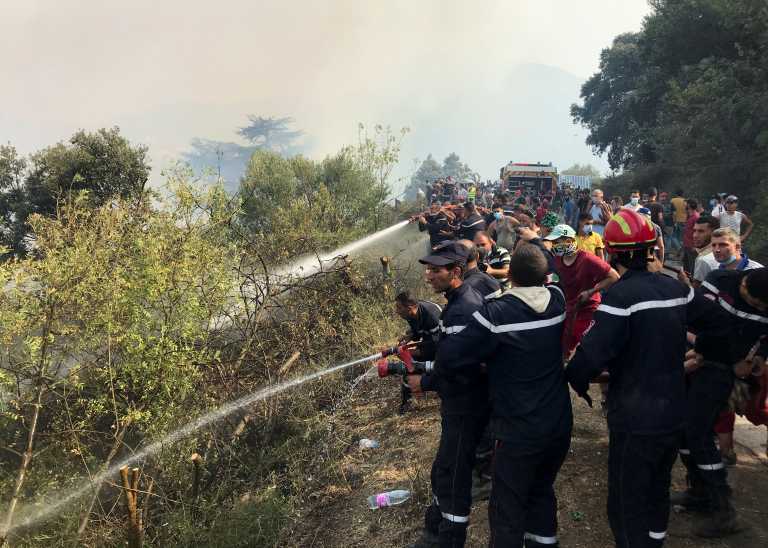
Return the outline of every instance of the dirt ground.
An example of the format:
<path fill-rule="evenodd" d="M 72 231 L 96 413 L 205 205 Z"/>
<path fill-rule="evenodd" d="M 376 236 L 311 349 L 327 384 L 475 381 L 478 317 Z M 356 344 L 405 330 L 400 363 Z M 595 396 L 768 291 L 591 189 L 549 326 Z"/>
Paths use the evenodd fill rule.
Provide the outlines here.
<path fill-rule="evenodd" d="M 339 481 L 314 496 L 313 505 L 299 520 L 286 545 L 306 547 L 398 547 L 406 545 L 417 537 L 423 522 L 423 512 L 430 499 L 428 477 L 440 431 L 437 399 L 419 400 L 406 416 L 397 416 L 399 393 L 396 379 L 366 381 L 351 399 L 336 415 L 337 435 L 349 440 L 349 449 L 337 466 Z M 559 503 L 560 545 L 565 548 L 610 548 L 613 544 L 605 508 L 607 481 L 607 429 L 601 414 L 576 398 L 574 402 L 575 422 L 570 455 L 561 471 L 556 487 Z M 672 548 L 712 547 L 747 548 L 768 547 L 768 465 L 745 446 L 737 448 L 740 463 L 728 470 L 743 530 L 725 539 L 708 541 L 694 537 L 690 532 L 696 516 L 673 513 L 665 546 Z M 401 506 L 372 511 L 367 508 L 366 499 L 369 495 L 396 488 L 412 489 L 414 497 Z M 486 547 L 488 537 L 487 502 L 473 506 L 467 547 Z M 360 451 L 357 447 L 357 440 L 362 437 L 373 438 L 381 443 L 380 449 Z M 676 466 L 673 488 L 684 488 L 684 471 L 679 462 Z"/>

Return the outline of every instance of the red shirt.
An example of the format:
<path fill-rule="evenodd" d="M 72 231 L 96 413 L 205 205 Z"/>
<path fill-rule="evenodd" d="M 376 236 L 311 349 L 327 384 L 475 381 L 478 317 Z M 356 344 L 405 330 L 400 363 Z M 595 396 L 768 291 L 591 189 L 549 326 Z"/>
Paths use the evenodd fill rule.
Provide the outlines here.
<path fill-rule="evenodd" d="M 694 224 L 696 223 L 700 216 L 698 212 L 694 212 L 687 220 L 684 228 L 683 237 L 683 246 L 686 248 L 694 248 L 693 237 Z"/>
<path fill-rule="evenodd" d="M 570 265 L 565 264 L 562 257 L 555 257 L 555 261 L 557 272 L 560 278 L 560 286 L 564 291 L 569 311 L 575 307 L 579 293 L 592 288 L 598 283 L 607 277 L 611 267 L 607 262 L 590 253 L 580 250 L 576 254 L 576 260 Z M 582 310 L 595 310 L 601 301 L 599 292 L 594 292 L 588 304 L 582 306 Z"/>

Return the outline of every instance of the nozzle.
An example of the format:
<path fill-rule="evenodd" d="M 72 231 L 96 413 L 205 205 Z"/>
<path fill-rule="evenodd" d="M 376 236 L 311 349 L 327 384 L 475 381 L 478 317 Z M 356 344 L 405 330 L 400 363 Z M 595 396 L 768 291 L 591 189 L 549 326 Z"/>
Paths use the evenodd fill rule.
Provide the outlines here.
<path fill-rule="evenodd" d="M 379 377 L 382 378 L 392 375 L 403 375 L 407 374 L 407 371 L 405 365 L 399 362 L 393 362 L 382 360 L 377 364 L 377 372 Z"/>

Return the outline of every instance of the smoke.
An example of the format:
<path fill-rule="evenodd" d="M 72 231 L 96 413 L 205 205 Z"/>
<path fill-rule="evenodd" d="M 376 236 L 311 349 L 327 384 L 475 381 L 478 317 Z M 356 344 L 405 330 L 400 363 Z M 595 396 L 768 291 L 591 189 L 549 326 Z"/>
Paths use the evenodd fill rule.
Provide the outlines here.
<path fill-rule="evenodd" d="M 442 0 L 375 2 L 337 0 L 330 2 L 227 0 L 205 3 L 139 0 L 123 5 L 95 0 L 37 0 L 3 6 L 0 21 L 0 60 L 8 77 L 0 92 L 5 107 L 0 113 L 1 136 L 26 153 L 70 136 L 75 130 L 120 125 L 128 137 L 149 145 L 158 176 L 161 167 L 184 151 L 193 137 L 230 141 L 248 113 L 267 116 L 292 116 L 314 141 L 314 155 L 328 154 L 355 140 L 357 122 L 413 126 L 414 111 L 430 119 L 452 120 L 454 101 L 506 91 L 511 68 L 524 62 L 556 66 L 584 78 L 596 69 L 599 51 L 619 32 L 637 29 L 647 7 L 646 0 L 589 0 L 579 3 L 551 0 L 533 3 L 524 0 L 468 3 Z M 461 154 L 462 135 L 454 135 L 455 149 Z M 414 140 L 423 128 L 414 127 Z M 478 164 L 462 153 L 470 165 Z"/>

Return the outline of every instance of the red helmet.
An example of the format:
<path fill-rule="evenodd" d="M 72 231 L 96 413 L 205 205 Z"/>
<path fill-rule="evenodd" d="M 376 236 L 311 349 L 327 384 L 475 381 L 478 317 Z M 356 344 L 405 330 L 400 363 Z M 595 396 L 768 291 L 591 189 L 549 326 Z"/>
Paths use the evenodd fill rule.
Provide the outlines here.
<path fill-rule="evenodd" d="M 656 243 L 657 236 L 651 220 L 629 209 L 621 209 L 609 220 L 605 227 L 604 234 L 605 246 L 608 253 L 614 253 L 644 249 L 651 247 Z"/>

